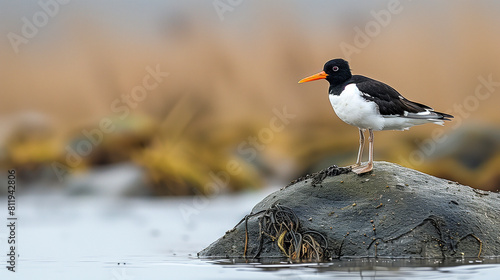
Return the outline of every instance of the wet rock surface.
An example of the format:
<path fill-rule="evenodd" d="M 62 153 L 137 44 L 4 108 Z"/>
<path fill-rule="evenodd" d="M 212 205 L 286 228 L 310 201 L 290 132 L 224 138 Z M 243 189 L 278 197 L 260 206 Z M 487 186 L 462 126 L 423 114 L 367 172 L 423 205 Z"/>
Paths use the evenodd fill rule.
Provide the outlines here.
<path fill-rule="evenodd" d="M 500 256 L 500 194 L 478 190 L 387 162 L 376 162 L 372 172 L 360 176 L 346 169 L 332 167 L 297 180 L 266 197 L 253 208 L 249 215 L 223 236 L 199 253 L 200 257 L 258 258 L 277 257 L 286 257 L 294 259 L 322 259 L 349 257 L 446 258 L 459 257 L 477 257 Z"/>

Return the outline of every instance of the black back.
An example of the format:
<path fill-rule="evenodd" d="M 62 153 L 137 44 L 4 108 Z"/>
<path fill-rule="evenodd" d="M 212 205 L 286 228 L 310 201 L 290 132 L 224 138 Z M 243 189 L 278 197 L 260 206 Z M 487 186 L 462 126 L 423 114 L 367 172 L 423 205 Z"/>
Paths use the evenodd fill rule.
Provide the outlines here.
<path fill-rule="evenodd" d="M 329 94 L 340 95 L 346 85 L 354 83 L 362 93 L 362 97 L 377 104 L 381 115 L 394 115 L 418 118 L 418 116 L 412 115 L 421 112 L 430 111 L 434 112 L 432 108 L 423 104 L 411 101 L 403 97 L 400 93 L 390 86 L 379 81 L 360 75 L 352 75 L 348 62 L 342 59 L 335 59 L 327 62 L 324 66 L 323 70 L 327 75 L 326 80 L 330 83 Z M 434 118 L 441 119 L 453 118 L 453 116 L 439 112 L 435 112 Z M 411 116 L 405 115 L 405 112 L 412 114 Z M 430 116 L 425 117 L 429 118 Z"/>

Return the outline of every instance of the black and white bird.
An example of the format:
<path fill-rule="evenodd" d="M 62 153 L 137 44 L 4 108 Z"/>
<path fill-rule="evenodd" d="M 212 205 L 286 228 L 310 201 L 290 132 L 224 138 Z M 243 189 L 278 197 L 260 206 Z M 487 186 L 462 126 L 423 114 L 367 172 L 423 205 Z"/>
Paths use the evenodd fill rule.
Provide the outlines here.
<path fill-rule="evenodd" d="M 437 112 L 428 106 L 408 100 L 393 88 L 385 83 L 360 75 L 352 75 L 348 62 L 343 59 L 335 59 L 327 62 L 322 71 L 299 81 L 301 83 L 322 79 L 326 79 L 329 83 L 329 97 L 332 107 L 339 118 L 346 123 L 359 128 L 360 144 L 356 163 L 351 166 L 353 171 L 358 174 L 369 172 L 373 167 L 373 131 L 390 130 L 406 130 L 415 125 L 430 123 L 443 125 L 445 121 L 449 121 L 453 116 L 448 114 Z M 367 129 L 369 133 L 369 158 L 367 163 L 361 164 L 365 138 L 364 133 Z"/>

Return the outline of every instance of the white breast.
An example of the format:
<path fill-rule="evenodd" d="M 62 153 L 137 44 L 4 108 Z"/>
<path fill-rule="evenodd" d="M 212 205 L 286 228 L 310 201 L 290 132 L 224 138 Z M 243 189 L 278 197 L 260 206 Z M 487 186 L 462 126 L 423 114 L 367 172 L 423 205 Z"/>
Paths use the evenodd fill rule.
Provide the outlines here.
<path fill-rule="evenodd" d="M 355 84 L 348 84 L 340 95 L 335 95 L 329 94 L 329 98 L 334 111 L 341 120 L 351 125 L 364 129 L 383 130 L 384 128 L 384 117 L 381 116 L 378 110 L 376 103 L 368 101 L 362 97 L 363 93 L 357 88 Z"/>

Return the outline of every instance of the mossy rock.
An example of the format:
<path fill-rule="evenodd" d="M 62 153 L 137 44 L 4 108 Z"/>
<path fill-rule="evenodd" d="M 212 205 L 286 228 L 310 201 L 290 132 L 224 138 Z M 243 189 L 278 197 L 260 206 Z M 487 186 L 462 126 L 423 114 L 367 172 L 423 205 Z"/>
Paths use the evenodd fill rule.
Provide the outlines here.
<path fill-rule="evenodd" d="M 450 181 L 435 177 L 391 163 L 376 161 L 373 172 L 361 175 L 334 167 L 322 171 L 299 179 L 266 197 L 254 207 L 248 216 L 233 229 L 199 253 L 199 257 L 216 257 L 231 258 L 254 257 L 260 258 L 275 257 L 291 257 L 284 248 L 286 241 L 278 242 L 279 236 L 272 236 L 268 233 L 262 234 L 263 226 L 264 216 L 277 206 L 291 210 L 300 223 L 294 233 L 300 238 L 313 231 L 316 240 L 324 249 L 321 255 L 322 259 L 349 257 L 444 258 L 463 257 L 481 257 L 500 256 L 500 193 L 481 191 Z M 322 236 L 326 241 L 322 242 Z"/>

